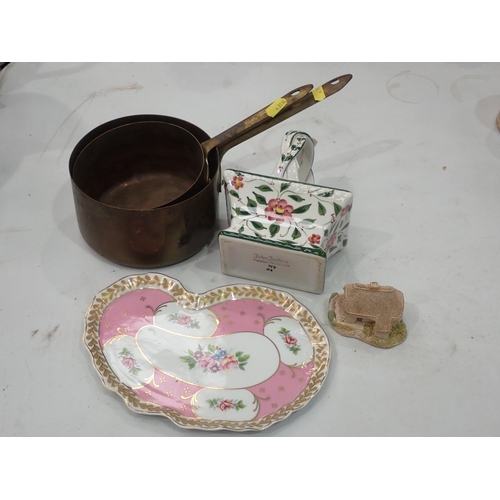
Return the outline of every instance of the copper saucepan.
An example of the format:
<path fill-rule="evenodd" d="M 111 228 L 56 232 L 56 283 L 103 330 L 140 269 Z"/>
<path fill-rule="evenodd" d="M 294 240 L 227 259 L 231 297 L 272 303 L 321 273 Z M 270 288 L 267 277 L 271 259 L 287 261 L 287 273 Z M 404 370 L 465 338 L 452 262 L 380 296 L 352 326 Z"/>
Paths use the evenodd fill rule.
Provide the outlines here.
<path fill-rule="evenodd" d="M 345 75 L 324 84 L 320 97 L 311 85 L 300 87 L 214 138 L 195 125 L 179 118 L 153 114 L 122 117 L 103 124 L 89 132 L 74 148 L 69 161 L 69 167 L 78 225 L 83 238 L 94 251 L 113 262 L 131 267 L 150 268 L 172 265 L 193 256 L 211 241 L 217 228 L 218 218 L 218 194 L 220 190 L 221 158 L 229 149 L 296 114 L 322 99 L 340 90 L 350 81 L 352 75 Z M 185 170 L 197 171 L 196 176 L 183 176 Z"/>
<path fill-rule="evenodd" d="M 85 146 L 74 161 L 73 172 L 73 179 L 86 193 L 105 204 L 126 209 L 152 209 L 176 203 L 188 198 L 205 186 L 209 180 L 209 172 L 207 157 L 212 149 L 229 144 L 233 146 L 243 141 L 237 138 L 242 135 L 246 140 L 274 125 L 274 117 L 281 110 L 306 96 L 312 89 L 313 85 L 305 85 L 293 90 L 276 101 L 275 108 L 271 105 L 257 112 L 213 138 L 200 142 L 189 130 L 174 123 L 137 121 L 118 125 L 112 129 L 107 128 L 89 141 L 88 135 L 83 139 Z M 97 178 L 102 179 L 96 183 Z"/>

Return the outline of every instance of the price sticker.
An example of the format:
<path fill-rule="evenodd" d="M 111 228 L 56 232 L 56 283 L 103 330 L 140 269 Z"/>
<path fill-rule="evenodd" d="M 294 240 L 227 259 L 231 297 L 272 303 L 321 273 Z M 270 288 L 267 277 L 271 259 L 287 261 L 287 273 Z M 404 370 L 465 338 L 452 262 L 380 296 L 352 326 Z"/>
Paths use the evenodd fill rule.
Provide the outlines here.
<path fill-rule="evenodd" d="M 275 116 L 286 106 L 287 102 L 285 98 L 280 98 L 266 108 L 266 112 L 268 116 L 273 117 Z"/>
<path fill-rule="evenodd" d="M 322 86 L 320 86 L 312 91 L 313 96 L 316 101 L 320 101 L 326 98 L 326 96 L 324 90 Z"/>

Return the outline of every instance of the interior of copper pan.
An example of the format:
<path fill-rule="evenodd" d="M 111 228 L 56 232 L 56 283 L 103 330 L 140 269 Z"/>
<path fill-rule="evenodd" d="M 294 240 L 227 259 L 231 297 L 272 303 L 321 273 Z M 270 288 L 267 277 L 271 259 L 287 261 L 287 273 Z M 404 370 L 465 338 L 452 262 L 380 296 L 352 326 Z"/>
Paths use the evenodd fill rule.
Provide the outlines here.
<path fill-rule="evenodd" d="M 192 194 L 204 187 L 204 175 L 205 161 L 203 151 L 197 139 L 182 127 L 163 121 L 153 121 L 147 120 L 120 124 L 97 135 L 86 144 L 74 162 L 72 173 L 74 182 L 83 192 L 95 200 L 107 205 L 119 208 L 137 210 L 147 210 L 180 201 L 188 194 Z"/>

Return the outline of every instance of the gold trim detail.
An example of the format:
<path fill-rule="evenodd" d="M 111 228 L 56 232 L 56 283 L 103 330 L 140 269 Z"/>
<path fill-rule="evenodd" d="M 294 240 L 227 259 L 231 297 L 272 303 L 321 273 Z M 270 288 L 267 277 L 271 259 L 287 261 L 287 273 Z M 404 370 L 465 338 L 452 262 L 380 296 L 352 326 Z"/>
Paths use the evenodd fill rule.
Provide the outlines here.
<path fill-rule="evenodd" d="M 180 427 L 211 430 L 256 431 L 262 430 L 286 418 L 292 413 L 304 407 L 320 389 L 327 375 L 331 355 L 328 337 L 309 310 L 299 303 L 289 294 L 266 287 L 245 285 L 236 285 L 220 287 L 201 294 L 194 294 L 184 289 L 180 282 L 165 275 L 154 273 L 141 275 L 132 275 L 119 280 L 95 296 L 85 316 L 85 325 L 83 341 L 91 356 L 94 367 L 98 373 L 104 386 L 108 389 L 120 395 L 131 410 L 140 413 L 167 417 Z M 99 340 L 99 330 L 100 320 L 105 309 L 112 301 L 124 294 L 141 288 L 153 288 L 162 290 L 171 295 L 179 304 L 188 309 L 198 310 L 230 300 L 252 298 L 273 304 L 283 309 L 299 322 L 309 336 L 313 347 L 314 371 L 308 384 L 301 394 L 293 401 L 275 412 L 258 420 L 252 421 L 235 422 L 187 417 L 173 409 L 154 404 L 142 399 L 129 387 L 121 382 L 109 366 L 101 348 Z"/>

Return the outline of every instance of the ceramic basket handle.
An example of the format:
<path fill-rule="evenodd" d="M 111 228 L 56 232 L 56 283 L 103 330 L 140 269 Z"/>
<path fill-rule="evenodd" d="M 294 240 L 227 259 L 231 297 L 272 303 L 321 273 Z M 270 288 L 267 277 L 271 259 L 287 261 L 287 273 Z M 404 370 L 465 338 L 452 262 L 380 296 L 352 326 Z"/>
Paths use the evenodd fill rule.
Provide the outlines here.
<path fill-rule="evenodd" d="M 312 170 L 312 166 L 314 159 L 314 150 L 316 142 L 311 136 L 304 132 L 296 131 L 288 131 L 284 137 L 281 146 L 281 155 L 272 172 L 273 176 L 299 182 L 314 183 L 314 176 Z"/>

